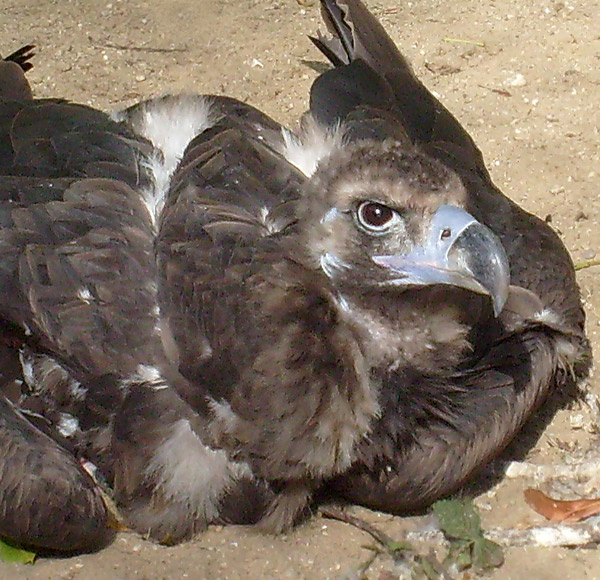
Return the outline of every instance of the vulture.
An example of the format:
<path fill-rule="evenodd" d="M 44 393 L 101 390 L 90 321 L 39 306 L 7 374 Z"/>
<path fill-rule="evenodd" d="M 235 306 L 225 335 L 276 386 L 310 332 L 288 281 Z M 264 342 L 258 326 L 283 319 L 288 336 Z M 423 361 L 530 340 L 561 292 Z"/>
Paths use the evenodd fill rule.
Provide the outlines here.
<path fill-rule="evenodd" d="M 585 374 L 590 361 L 582 308 L 571 259 L 553 229 L 509 200 L 492 184 L 481 153 L 467 132 L 421 83 L 377 20 L 359 0 L 320 0 L 330 36 L 311 39 L 334 66 L 316 78 L 300 128 L 293 133 L 248 104 L 223 96 L 165 96 L 110 114 L 59 99 L 33 99 L 27 89 L 11 93 L 6 77 L 0 77 L 0 304 L 2 364 L 0 411 L 0 538 L 53 553 L 97 550 L 112 539 L 118 521 L 162 543 L 179 543 L 215 523 L 251 524 L 278 533 L 301 521 L 322 494 L 396 514 L 419 510 L 457 489 L 510 442 L 550 392 Z"/>

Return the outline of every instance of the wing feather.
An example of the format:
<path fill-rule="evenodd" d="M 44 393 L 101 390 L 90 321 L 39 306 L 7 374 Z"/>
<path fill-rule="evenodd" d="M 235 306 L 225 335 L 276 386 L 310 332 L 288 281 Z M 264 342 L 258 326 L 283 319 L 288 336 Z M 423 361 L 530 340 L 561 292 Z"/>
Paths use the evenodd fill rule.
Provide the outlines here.
<path fill-rule="evenodd" d="M 110 180 L 88 179 L 74 182 L 64 192 L 64 199 L 15 208 L 10 214 L 13 222 L 0 230 L 0 256 L 3 286 L 12 290 L 0 295 L 0 311 L 5 319 L 34 333 L 43 346 L 65 360 L 85 366 L 91 375 L 113 373 L 122 376 L 132 373 L 145 357 L 139 358 L 143 345 L 152 334 L 155 325 L 156 279 L 153 255 L 153 236 L 147 212 L 137 195 L 127 185 Z"/>
<path fill-rule="evenodd" d="M 189 377 L 194 376 L 211 355 L 211 319 L 215 314 L 210 304 L 218 295 L 222 301 L 220 312 L 236 308 L 232 301 L 241 299 L 234 287 L 241 285 L 251 263 L 259 261 L 263 247 L 295 223 L 295 203 L 305 177 L 276 150 L 283 140 L 278 127 L 251 108 L 228 100 L 215 102 L 223 114 L 222 119 L 191 142 L 173 179 L 164 210 L 157 247 L 161 279 L 161 307 L 163 314 L 170 322 L 181 357 L 180 372 Z"/>

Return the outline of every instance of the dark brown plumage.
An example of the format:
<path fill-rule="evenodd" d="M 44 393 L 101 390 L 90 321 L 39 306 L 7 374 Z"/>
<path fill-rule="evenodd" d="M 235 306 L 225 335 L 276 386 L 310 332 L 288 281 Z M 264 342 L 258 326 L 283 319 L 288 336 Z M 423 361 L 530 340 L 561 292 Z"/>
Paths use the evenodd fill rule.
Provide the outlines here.
<path fill-rule="evenodd" d="M 0 58 L 0 99 L 15 100 L 31 99 L 32 95 L 29 84 L 24 75 L 24 73 L 31 69 L 33 65 L 30 61 L 35 54 L 33 51 L 35 45 L 26 45 L 12 53 L 3 59 Z"/>
<path fill-rule="evenodd" d="M 110 518 L 98 487 L 71 454 L 34 426 L 2 396 L 0 400 L 0 441 L 2 451 L 0 465 L 0 536 L 7 538 L 19 545 L 49 552 L 75 552 L 95 550 L 107 545 L 115 534 L 116 526 L 109 527 Z"/>
<path fill-rule="evenodd" d="M 252 107 L 224 97 L 167 97 L 140 104 L 112 117 L 92 109 L 59 101 L 5 100 L 0 102 L 0 253 L 0 314 L 14 343 L 11 358 L 25 384 L 12 397 L 24 412 L 42 411 L 48 430 L 77 457 L 92 460 L 112 486 L 125 520 L 136 529 L 168 544 L 191 536 L 212 522 L 254 523 L 275 532 L 299 521 L 317 491 L 323 489 L 356 502 L 397 513 L 421 507 L 454 490 L 509 442 L 551 389 L 560 388 L 571 372 L 584 373 L 589 353 L 583 330 L 583 314 L 570 258 L 552 229 L 505 198 L 492 184 L 479 151 L 467 133 L 419 82 L 382 28 L 358 0 L 322 0 L 325 16 L 336 38 L 314 40 L 336 67 L 317 78 L 300 134 L 294 135 Z M 42 532 L 32 526 L 29 544 L 41 543 Z M 69 549 L 94 546 L 94 534 Z M 5 473 L 15 459 L 0 456 Z M 0 432 L 11 443 L 18 430 Z M 23 420 L 8 406 L 3 412 Z M 15 503 L 5 519 L 20 511 Z"/>
<path fill-rule="evenodd" d="M 3 391 L 0 395 L 0 537 L 22 546 L 49 553 L 77 552 L 95 550 L 107 545 L 115 535 L 115 526 L 110 525 L 111 517 L 106 507 L 99 487 L 67 446 L 63 447 L 53 440 L 47 422 L 52 415 L 51 407 L 37 405 L 34 396 L 28 401 L 18 394 L 24 368 L 19 363 L 19 355 L 24 362 L 28 349 L 22 340 L 23 328 L 11 327 L 5 319 L 3 325 L 3 340 L 0 348 L 2 364 Z M 15 113 L 29 104 L 32 97 L 30 88 L 24 73 L 31 68 L 32 46 L 27 45 L 0 61 L 0 108 L 3 114 L 0 142 L 2 175 L 6 172 L 5 159 L 13 159 L 13 151 L 8 132 Z M 12 204 L 19 195 L 32 195 L 38 203 L 42 192 L 50 185 L 1 175 L 3 205 Z M 28 181 L 34 187 L 28 191 L 21 186 Z M 10 298 L 8 289 L 4 287 L 5 300 Z M 20 408 L 9 401 L 5 395 L 13 398 Z M 48 373 L 44 379 L 55 379 Z M 7 174 L 16 173 L 11 167 Z"/>

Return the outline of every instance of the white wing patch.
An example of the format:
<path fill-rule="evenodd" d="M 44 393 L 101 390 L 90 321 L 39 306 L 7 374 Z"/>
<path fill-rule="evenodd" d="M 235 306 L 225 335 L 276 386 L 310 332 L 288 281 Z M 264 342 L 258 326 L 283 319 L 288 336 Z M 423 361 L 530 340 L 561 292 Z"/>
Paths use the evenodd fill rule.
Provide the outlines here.
<path fill-rule="evenodd" d="M 77 290 L 76 295 L 78 299 L 87 304 L 91 304 L 94 300 L 94 298 L 89 288 L 85 287 L 82 287 Z"/>
<path fill-rule="evenodd" d="M 126 378 L 122 379 L 120 382 L 121 389 L 128 390 L 132 385 L 139 384 L 143 384 L 153 390 L 163 390 L 169 388 L 169 386 L 165 379 L 163 378 L 159 369 L 151 365 L 138 364 L 135 373 Z"/>
<path fill-rule="evenodd" d="M 333 129 L 322 127 L 311 117 L 307 117 L 304 121 L 300 134 L 296 134 L 282 127 L 283 144 L 279 152 L 292 164 L 308 177 L 314 173 L 320 161 L 328 156 L 334 151 L 342 147 L 344 143 L 344 130 L 339 126 Z"/>
<path fill-rule="evenodd" d="M 67 413 L 60 413 L 60 419 L 58 424 L 57 429 L 62 436 L 66 438 L 72 437 L 75 433 L 76 434 L 79 428 L 79 423 L 78 419 Z"/>
<path fill-rule="evenodd" d="M 162 210 L 172 175 L 181 159 L 188 144 L 196 136 L 215 124 L 219 117 L 213 113 L 210 98 L 188 95 L 180 95 L 153 99 L 142 104 L 140 109 L 141 121 L 136 123 L 136 131 L 151 142 L 157 150 L 156 154 L 144 162 L 153 177 L 153 187 L 142 192 L 143 200 L 150 214 L 154 226 L 156 226 Z M 117 113 L 114 118 L 123 120 Z"/>
<path fill-rule="evenodd" d="M 235 481 L 242 477 L 253 477 L 247 465 L 230 461 L 224 451 L 209 449 L 192 430 L 189 420 L 181 419 L 174 424 L 170 435 L 157 449 L 146 470 L 146 475 L 157 480 L 157 486 L 167 499 L 185 505 L 206 522 L 212 522 L 218 515 L 219 500 L 231 485 Z"/>

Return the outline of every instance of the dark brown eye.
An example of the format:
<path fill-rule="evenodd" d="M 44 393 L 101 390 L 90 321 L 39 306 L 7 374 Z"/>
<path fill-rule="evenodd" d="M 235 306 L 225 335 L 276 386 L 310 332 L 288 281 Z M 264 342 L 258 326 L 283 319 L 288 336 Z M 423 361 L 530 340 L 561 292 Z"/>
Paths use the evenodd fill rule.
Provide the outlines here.
<path fill-rule="evenodd" d="M 396 214 L 391 208 L 380 203 L 369 201 L 365 201 L 360 204 L 357 210 L 357 217 L 359 224 L 369 231 L 376 232 L 382 232 L 388 229 L 393 221 Z"/>

